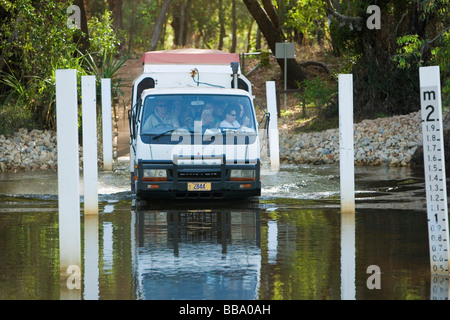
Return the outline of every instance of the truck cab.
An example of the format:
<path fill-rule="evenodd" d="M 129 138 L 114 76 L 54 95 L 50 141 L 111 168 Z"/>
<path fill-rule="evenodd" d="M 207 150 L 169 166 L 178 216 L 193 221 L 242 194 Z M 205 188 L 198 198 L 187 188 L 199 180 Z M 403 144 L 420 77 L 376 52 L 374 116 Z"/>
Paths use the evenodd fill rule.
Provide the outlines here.
<path fill-rule="evenodd" d="M 258 126 L 251 88 L 251 84 L 240 72 L 238 55 L 215 50 L 182 49 L 176 50 L 146 52 L 142 58 L 143 72 L 133 83 L 132 107 L 129 113 L 130 129 L 130 165 L 131 187 L 137 198 L 218 199 L 255 197 L 261 194 L 260 167 L 260 144 L 258 134 Z"/>

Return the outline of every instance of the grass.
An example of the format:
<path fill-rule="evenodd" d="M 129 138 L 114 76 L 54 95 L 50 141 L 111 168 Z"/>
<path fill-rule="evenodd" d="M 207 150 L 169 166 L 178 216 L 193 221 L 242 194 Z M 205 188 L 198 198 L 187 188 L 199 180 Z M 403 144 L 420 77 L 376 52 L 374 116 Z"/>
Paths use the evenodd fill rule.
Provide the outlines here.
<path fill-rule="evenodd" d="M 281 110 L 280 115 L 284 123 L 286 123 L 290 130 L 296 133 L 315 132 L 319 132 L 340 127 L 339 126 L 339 120 L 338 116 L 319 116 L 320 109 L 313 104 L 308 104 L 304 111 L 301 105 L 297 104 L 286 108 L 288 109 Z"/>
<path fill-rule="evenodd" d="M 34 125 L 34 121 L 31 110 L 26 107 L 21 107 L 19 104 L 7 103 L 0 106 L 0 135 L 7 135 L 11 134 L 15 131 L 20 128 L 26 128 L 31 129 Z"/>
<path fill-rule="evenodd" d="M 339 120 L 337 117 L 335 118 L 324 119 L 316 117 L 312 118 L 301 122 L 301 123 L 298 127 L 294 129 L 294 132 L 298 133 L 305 132 L 319 132 L 324 131 L 330 129 L 334 129 L 339 127 Z"/>

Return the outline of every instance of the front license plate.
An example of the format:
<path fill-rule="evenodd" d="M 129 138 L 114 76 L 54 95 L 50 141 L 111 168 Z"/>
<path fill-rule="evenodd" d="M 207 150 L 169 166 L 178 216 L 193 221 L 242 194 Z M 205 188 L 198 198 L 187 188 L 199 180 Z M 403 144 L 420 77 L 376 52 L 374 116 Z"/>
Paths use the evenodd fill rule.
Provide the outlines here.
<path fill-rule="evenodd" d="M 210 191 L 211 189 L 211 184 L 210 182 L 204 183 L 206 182 L 191 182 L 193 183 L 188 183 L 188 191 Z"/>

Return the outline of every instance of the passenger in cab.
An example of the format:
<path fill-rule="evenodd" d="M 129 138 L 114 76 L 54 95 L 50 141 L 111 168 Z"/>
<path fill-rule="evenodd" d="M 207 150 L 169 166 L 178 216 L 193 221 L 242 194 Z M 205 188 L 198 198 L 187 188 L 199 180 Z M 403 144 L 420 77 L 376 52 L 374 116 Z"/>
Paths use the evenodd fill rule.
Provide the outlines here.
<path fill-rule="evenodd" d="M 241 126 L 240 124 L 236 119 L 238 115 L 239 106 L 230 105 L 225 108 L 225 120 L 224 120 L 220 123 L 219 127 L 224 128 L 240 128 Z"/>
<path fill-rule="evenodd" d="M 248 115 L 246 113 L 242 104 L 239 104 L 239 113 L 236 120 L 240 123 L 242 127 L 248 127 L 250 123 L 250 119 Z"/>
<path fill-rule="evenodd" d="M 194 113 L 193 109 L 189 107 L 185 107 L 181 112 L 180 116 L 179 117 L 179 122 L 181 127 L 189 128 L 193 128 L 194 126 Z"/>
<path fill-rule="evenodd" d="M 169 112 L 169 108 L 166 102 L 162 101 L 156 101 L 155 112 L 151 114 L 145 122 L 142 130 L 148 130 L 152 128 L 161 127 L 179 127 L 180 125 L 177 117 Z"/>

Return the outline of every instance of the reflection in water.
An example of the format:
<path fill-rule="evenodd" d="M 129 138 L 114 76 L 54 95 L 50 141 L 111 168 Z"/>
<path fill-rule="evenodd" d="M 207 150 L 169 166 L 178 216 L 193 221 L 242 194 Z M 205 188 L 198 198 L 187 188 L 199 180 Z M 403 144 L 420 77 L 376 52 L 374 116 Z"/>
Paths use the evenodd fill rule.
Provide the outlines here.
<path fill-rule="evenodd" d="M 304 202 L 285 202 L 271 200 L 249 205 L 236 205 L 214 209 L 210 207 L 173 208 L 164 211 L 159 207 L 130 209 L 130 201 L 100 203 L 98 221 L 81 216 L 84 261 L 81 299 L 266 299 L 270 300 L 375 299 L 448 299 L 448 278 L 430 276 L 427 234 L 426 211 L 414 211 L 361 209 L 349 220 L 341 216 L 338 208 L 321 208 L 307 209 Z M 41 210 L 27 211 L 27 207 L 39 207 L 33 199 L 3 199 L 0 220 L 0 299 L 60 299 L 58 237 L 58 213 L 51 209 L 58 204 L 47 200 L 40 202 Z M 379 265 L 381 273 L 381 289 L 369 289 L 366 282 L 370 274 L 366 274 L 367 266 Z M 12 212 L 8 207 L 22 208 Z M 114 203 L 114 210 L 107 210 Z"/>
<path fill-rule="evenodd" d="M 392 169 L 371 169 L 357 174 L 357 212 L 349 221 L 340 214 L 338 202 L 334 197 L 323 199 L 324 192 L 336 193 L 337 180 L 334 168 L 318 166 L 312 169 L 287 168 L 272 176 L 266 176 L 264 195 L 256 202 L 197 205 L 193 203 L 164 204 L 132 209 L 130 196 L 121 190 L 126 184 L 116 180 L 117 193 L 100 195 L 98 220 L 91 221 L 81 213 L 82 249 L 84 260 L 82 279 L 82 299 L 265 299 L 271 300 L 338 299 L 449 299 L 449 278 L 434 276 L 430 272 L 426 209 L 423 205 L 423 179 Z M 60 291 L 57 196 L 42 188 L 43 195 L 39 194 L 41 182 L 47 184 L 46 176 L 36 175 L 36 181 L 23 174 L 11 177 L 0 174 L 0 194 L 3 187 L 9 192 L 0 196 L 0 299 L 62 299 Z M 367 285 L 369 265 L 380 267 L 381 289 L 370 289 Z M 38 188 L 25 195 L 9 194 L 10 190 L 25 193 L 33 184 Z"/>
<path fill-rule="evenodd" d="M 268 246 L 267 244 L 268 262 L 270 264 L 274 264 L 276 263 L 278 247 L 278 239 L 277 241 L 278 234 L 277 221 L 275 220 L 269 220 L 267 223 L 268 234 L 267 238 Z"/>
<path fill-rule="evenodd" d="M 103 270 L 108 273 L 113 271 L 113 254 L 114 253 L 113 246 L 114 243 L 113 238 L 113 223 L 111 222 L 105 222 L 107 221 L 103 222 L 103 248 L 102 252 L 103 260 Z"/>
<path fill-rule="evenodd" d="M 147 210 L 138 211 L 139 246 L 138 257 L 138 299 L 224 299 L 257 299 L 261 261 L 260 238 L 260 221 L 259 210 L 206 209 L 176 210 L 169 211 Z"/>
<path fill-rule="evenodd" d="M 9 198 L 2 198 L 0 202 L 0 224 L 0 300 L 14 300 L 45 299 L 50 300 L 59 299 L 60 281 L 58 238 L 58 214 L 53 210 L 44 209 L 27 211 L 27 207 L 35 208 L 35 202 L 28 200 L 20 200 Z M 55 203 L 47 203 L 47 207 L 52 207 Z M 17 208 L 10 212 L 11 208 Z"/>
<path fill-rule="evenodd" d="M 314 300 L 329 299 L 340 300 L 340 266 L 339 259 L 340 255 L 339 244 L 339 213 L 334 209 L 305 209 L 290 202 L 286 204 L 278 203 L 276 209 L 265 210 L 261 215 L 261 255 L 262 263 L 259 299 L 276 300 L 303 300 L 310 299 Z"/>
<path fill-rule="evenodd" d="M 354 300 L 356 297 L 355 278 L 356 258 L 355 235 L 355 213 L 341 213 L 341 214 L 341 299 L 346 300 Z"/>
<path fill-rule="evenodd" d="M 98 215 L 94 214 L 92 215 L 86 215 L 84 218 L 84 298 L 86 300 L 95 300 L 99 299 L 99 219 Z"/>
<path fill-rule="evenodd" d="M 450 276 L 446 275 L 432 274 L 431 279 L 430 300 L 449 300 L 450 297 L 449 292 L 449 282 Z"/>

